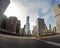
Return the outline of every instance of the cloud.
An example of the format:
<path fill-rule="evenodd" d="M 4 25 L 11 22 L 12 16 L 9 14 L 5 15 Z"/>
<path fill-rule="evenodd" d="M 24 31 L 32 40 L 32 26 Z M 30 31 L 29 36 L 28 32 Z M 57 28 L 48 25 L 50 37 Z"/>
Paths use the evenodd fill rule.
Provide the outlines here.
<path fill-rule="evenodd" d="M 11 0 L 11 2 L 14 2 L 18 7 L 20 12 L 20 16 L 18 17 L 21 21 L 21 26 L 23 27 L 24 24 L 26 24 L 26 16 L 30 16 L 30 23 L 31 29 L 35 24 L 36 26 L 36 19 L 39 17 L 41 17 L 45 19 L 46 24 L 50 23 L 49 22 L 48 20 L 49 20 L 51 16 L 53 16 L 51 13 L 50 15 L 51 11 L 51 7 L 55 5 L 54 4 L 58 1 L 56 0 Z"/>

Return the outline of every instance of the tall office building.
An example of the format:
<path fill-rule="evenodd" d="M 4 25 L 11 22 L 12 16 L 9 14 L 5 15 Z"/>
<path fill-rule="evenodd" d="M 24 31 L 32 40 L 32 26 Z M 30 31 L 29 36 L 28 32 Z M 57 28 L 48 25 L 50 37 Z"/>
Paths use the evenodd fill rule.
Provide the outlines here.
<path fill-rule="evenodd" d="M 6 22 L 6 30 L 11 32 L 11 33 L 15 32 L 16 34 L 16 30 L 17 22 L 17 18 L 15 17 L 9 17 Z"/>
<path fill-rule="evenodd" d="M 26 35 L 26 25 L 24 25 L 24 35 Z"/>
<path fill-rule="evenodd" d="M 53 32 L 56 33 L 57 29 L 56 31 L 56 26 L 53 27 Z"/>
<path fill-rule="evenodd" d="M 26 21 L 26 34 L 28 35 L 32 34 L 30 32 L 30 25 L 29 20 L 29 16 L 27 16 Z"/>
<path fill-rule="evenodd" d="M 19 34 L 23 36 L 24 34 L 24 28 L 21 28 L 21 33 Z"/>
<path fill-rule="evenodd" d="M 10 2 L 10 0 L 0 0 L 0 15 L 3 14 L 4 14 L 4 12 L 9 4 Z"/>
<path fill-rule="evenodd" d="M 58 4 L 53 7 L 53 12 L 55 16 L 56 23 L 57 29 L 56 33 L 60 33 L 60 4 Z"/>
<path fill-rule="evenodd" d="M 37 36 L 42 35 L 45 30 L 46 26 L 44 21 L 45 20 L 41 18 L 37 18 L 36 24 L 37 28 Z"/>
<path fill-rule="evenodd" d="M 1 29 L 6 29 L 6 24 L 7 16 L 4 16 L 1 23 Z"/>
<path fill-rule="evenodd" d="M 26 30 L 26 25 L 24 25 L 24 26 L 21 30 L 21 35 L 26 35 L 26 31 L 25 28 Z"/>
<path fill-rule="evenodd" d="M 16 31 L 17 34 L 20 34 L 21 30 L 21 25 L 20 20 L 17 20 Z"/>
<path fill-rule="evenodd" d="M 49 24 L 49 32 L 52 32 L 51 24 Z"/>
<path fill-rule="evenodd" d="M 37 32 L 37 30 L 36 26 L 33 26 L 32 35 L 36 36 Z"/>
<path fill-rule="evenodd" d="M 0 0 L 0 29 L 4 19 L 4 13 L 6 9 L 10 2 L 10 0 Z"/>

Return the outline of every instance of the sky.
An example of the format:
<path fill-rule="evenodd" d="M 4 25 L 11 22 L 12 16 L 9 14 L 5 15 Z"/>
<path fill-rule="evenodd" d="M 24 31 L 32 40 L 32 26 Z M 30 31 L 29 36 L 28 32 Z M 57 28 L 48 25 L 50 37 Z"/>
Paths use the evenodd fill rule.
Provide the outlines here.
<path fill-rule="evenodd" d="M 11 16 L 16 16 L 21 22 L 21 27 L 23 28 L 26 23 L 26 17 L 29 16 L 30 16 L 30 28 L 32 31 L 33 27 L 34 26 L 36 25 L 36 20 L 39 16 L 39 18 L 43 18 L 45 21 L 46 26 L 48 27 L 49 23 L 50 25 L 51 23 L 52 27 L 56 25 L 56 24 L 53 12 L 52 11 L 53 6 L 60 3 L 60 0 L 11 0 L 11 2 L 7 8 L 4 14 L 5 15 L 8 17 Z"/>

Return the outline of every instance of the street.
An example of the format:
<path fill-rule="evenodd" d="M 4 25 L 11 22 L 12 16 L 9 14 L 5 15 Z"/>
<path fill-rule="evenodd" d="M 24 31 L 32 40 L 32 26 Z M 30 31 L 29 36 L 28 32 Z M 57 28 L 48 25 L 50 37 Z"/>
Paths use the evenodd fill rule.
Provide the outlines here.
<path fill-rule="evenodd" d="M 41 41 L 33 38 L 33 39 L 28 38 L 30 39 L 28 39 L 16 38 L 7 37 L 3 36 L 0 35 L 0 48 L 60 48 L 60 47 L 49 44 Z M 25 38 L 26 38 L 26 37 L 25 36 Z"/>
<path fill-rule="evenodd" d="M 60 43 L 60 36 L 56 36 L 58 37 L 46 38 L 45 38 L 42 40 L 49 41 L 59 43 Z"/>

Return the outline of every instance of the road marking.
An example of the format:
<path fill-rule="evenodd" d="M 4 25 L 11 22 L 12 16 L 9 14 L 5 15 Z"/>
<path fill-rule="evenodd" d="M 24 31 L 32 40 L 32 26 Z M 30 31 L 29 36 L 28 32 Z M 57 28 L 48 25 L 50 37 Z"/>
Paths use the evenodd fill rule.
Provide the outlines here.
<path fill-rule="evenodd" d="M 53 42 L 49 41 L 41 40 L 43 39 L 37 39 L 39 40 L 46 43 L 56 46 L 60 47 L 60 43 Z"/>
<path fill-rule="evenodd" d="M 47 41 L 40 39 L 38 39 L 34 37 L 20 37 L 12 36 L 4 35 L 0 34 L 0 36 L 6 37 L 9 38 L 13 38 L 24 39 L 36 39 L 41 41 L 52 45 L 59 46 L 60 48 L 60 43 L 50 42 L 52 41 Z"/>

